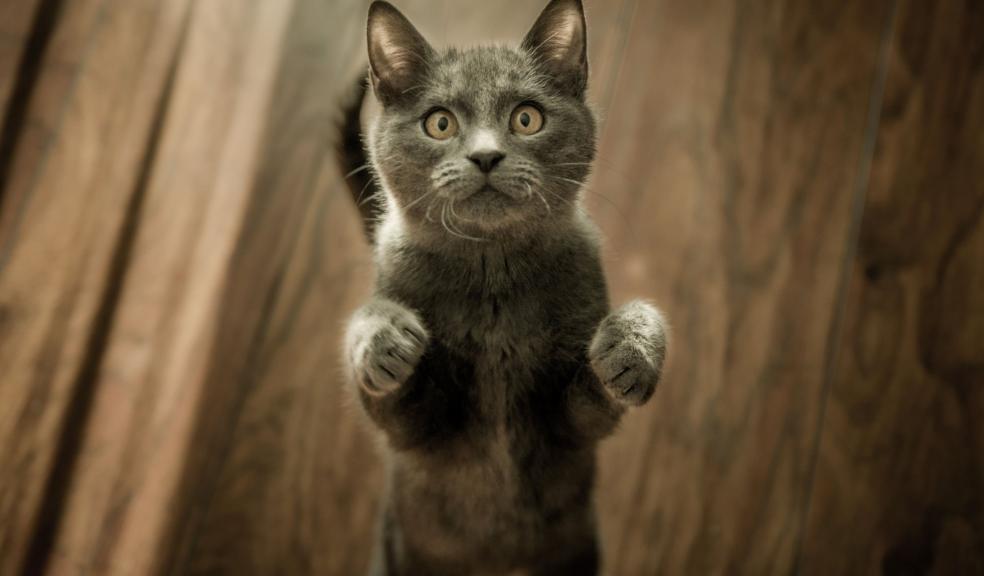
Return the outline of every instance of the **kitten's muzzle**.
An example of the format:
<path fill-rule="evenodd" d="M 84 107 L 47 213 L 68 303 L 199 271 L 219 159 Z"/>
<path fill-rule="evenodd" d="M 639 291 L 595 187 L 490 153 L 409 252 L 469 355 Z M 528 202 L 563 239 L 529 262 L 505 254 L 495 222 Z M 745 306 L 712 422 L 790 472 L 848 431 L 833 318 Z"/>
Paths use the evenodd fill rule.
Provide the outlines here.
<path fill-rule="evenodd" d="M 467 158 L 477 166 L 482 172 L 487 174 L 493 170 L 505 157 L 503 153 L 497 150 L 485 150 L 473 152 Z"/>

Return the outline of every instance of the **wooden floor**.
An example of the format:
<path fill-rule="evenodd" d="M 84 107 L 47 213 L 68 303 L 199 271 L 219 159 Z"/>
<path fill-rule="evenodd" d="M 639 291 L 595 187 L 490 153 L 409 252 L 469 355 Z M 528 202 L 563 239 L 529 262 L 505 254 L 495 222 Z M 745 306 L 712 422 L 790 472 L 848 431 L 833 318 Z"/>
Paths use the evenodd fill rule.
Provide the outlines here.
<path fill-rule="evenodd" d="M 631 414 L 603 450 L 598 500 L 607 574 L 984 574 L 984 5 L 978 0 L 587 0 L 593 99 L 602 121 L 600 156 L 586 201 L 607 237 L 606 266 L 615 300 L 646 296 L 664 307 L 675 328 L 670 373 L 650 405 Z M 364 572 L 383 476 L 372 435 L 344 391 L 338 360 L 340 326 L 369 290 L 373 268 L 332 153 L 339 98 L 364 64 L 364 0 L 0 0 L 0 574 L 231 574 L 351 575 Z M 538 1 L 407 0 L 397 2 L 435 44 L 519 39 L 540 9 Z"/>

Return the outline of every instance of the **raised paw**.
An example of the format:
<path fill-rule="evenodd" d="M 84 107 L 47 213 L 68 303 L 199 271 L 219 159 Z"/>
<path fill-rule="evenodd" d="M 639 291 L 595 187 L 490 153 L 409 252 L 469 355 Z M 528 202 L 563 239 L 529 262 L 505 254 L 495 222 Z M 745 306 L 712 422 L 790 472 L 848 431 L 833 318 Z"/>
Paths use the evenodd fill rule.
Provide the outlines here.
<path fill-rule="evenodd" d="M 588 357 L 593 370 L 604 387 L 615 400 L 623 404 L 635 406 L 644 404 L 652 395 L 661 377 L 667 346 L 667 334 L 665 320 L 658 309 L 642 301 L 633 301 L 607 316 L 600 324 L 590 345 Z"/>
<path fill-rule="evenodd" d="M 368 393 L 375 395 L 385 394 L 398 388 L 408 380 L 425 352 L 429 338 L 426 330 L 415 313 L 404 306 L 388 300 L 376 300 L 357 311 L 350 322 L 346 339 L 347 356 L 356 382 Z"/>

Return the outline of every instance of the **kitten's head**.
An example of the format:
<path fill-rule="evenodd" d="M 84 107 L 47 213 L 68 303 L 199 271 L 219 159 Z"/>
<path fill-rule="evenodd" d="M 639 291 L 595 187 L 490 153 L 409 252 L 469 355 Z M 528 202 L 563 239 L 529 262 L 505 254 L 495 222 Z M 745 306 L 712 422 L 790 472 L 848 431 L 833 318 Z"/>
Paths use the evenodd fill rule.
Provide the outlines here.
<path fill-rule="evenodd" d="M 368 37 L 371 82 L 382 110 L 371 131 L 370 150 L 374 168 L 388 193 L 390 205 L 414 226 L 450 237 L 492 239 L 532 232 L 571 216 L 579 199 L 579 187 L 587 176 L 595 149 L 595 121 L 584 99 L 588 74 L 584 15 L 580 0 L 552 0 L 537 20 L 519 48 L 487 47 L 436 52 L 401 13 L 386 2 L 375 1 L 369 10 Z"/>

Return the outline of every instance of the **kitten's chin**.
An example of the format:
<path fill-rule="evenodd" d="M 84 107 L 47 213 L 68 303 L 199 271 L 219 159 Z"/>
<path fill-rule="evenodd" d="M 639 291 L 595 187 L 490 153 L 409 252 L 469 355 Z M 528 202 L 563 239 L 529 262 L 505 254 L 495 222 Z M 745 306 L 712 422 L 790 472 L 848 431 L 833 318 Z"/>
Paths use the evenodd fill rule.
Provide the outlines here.
<path fill-rule="evenodd" d="M 534 217 L 536 207 L 530 204 L 529 198 L 513 196 L 489 185 L 485 185 L 465 198 L 455 200 L 453 213 L 449 213 L 453 220 L 452 224 L 463 230 L 471 230 L 477 233 L 484 232 L 501 232 L 515 226 L 525 223 Z"/>

